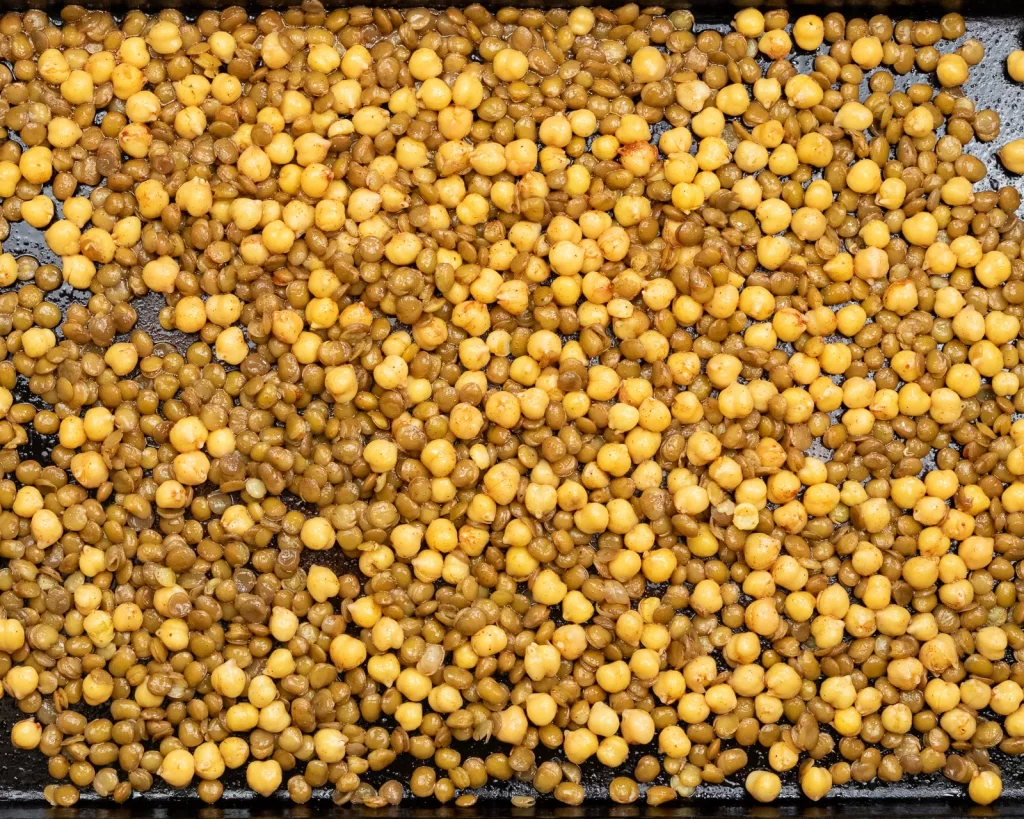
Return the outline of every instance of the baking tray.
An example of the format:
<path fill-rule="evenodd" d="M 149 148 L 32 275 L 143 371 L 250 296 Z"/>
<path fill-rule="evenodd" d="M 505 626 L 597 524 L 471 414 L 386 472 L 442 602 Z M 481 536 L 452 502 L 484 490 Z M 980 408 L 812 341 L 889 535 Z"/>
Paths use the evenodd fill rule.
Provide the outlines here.
<path fill-rule="evenodd" d="M 513 808 L 509 800 L 515 795 L 536 795 L 528 783 L 488 781 L 475 807 L 461 808 L 406 796 L 399 807 L 372 810 L 353 805 L 337 807 L 330 800 L 331 787 L 319 790 L 308 805 L 292 805 L 284 791 L 266 800 L 246 788 L 242 770 L 226 772 L 224 797 L 214 807 L 202 804 L 193 789 L 173 790 L 156 778 L 153 789 L 119 806 L 86 790 L 75 808 L 49 808 L 42 798 L 42 788 L 51 782 L 43 755 L 16 751 L 9 741 L 9 725 L 24 716 L 9 696 L 0 700 L 0 819 L 277 819 L 297 819 L 358 814 L 389 819 L 443 817 L 466 819 L 489 816 L 513 819 L 585 819 L 589 817 L 670 817 L 688 819 L 790 816 L 821 817 L 893 817 L 1024 816 L 1024 757 L 1012 758 L 993 748 L 992 758 L 1002 769 L 1003 797 L 989 808 L 970 804 L 964 788 L 937 774 L 904 778 L 900 783 L 851 783 L 833 789 L 826 799 L 815 805 L 801 796 L 794 771 L 782 775 L 783 787 L 778 803 L 761 806 L 748 798 L 742 783 L 748 770 L 768 767 L 766 748 L 748 747 L 749 765 L 719 785 L 702 785 L 693 796 L 658 807 L 613 804 L 608 798 L 608 782 L 616 775 L 631 775 L 638 757 L 657 748 L 635 747 L 623 767 L 609 770 L 594 760 L 583 766 L 586 801 L 575 808 L 539 795 L 533 808 Z M 953 11 L 964 14 L 968 31 L 955 45 L 973 36 L 987 47 L 984 62 L 972 68 L 966 90 L 979 109 L 993 108 L 1001 115 L 1001 136 L 989 144 L 973 142 L 969 151 L 987 164 L 989 174 L 978 189 L 996 189 L 1009 183 L 1024 191 L 1023 179 L 1006 173 L 995 155 L 1000 145 L 1024 134 L 1024 85 L 1011 82 L 1004 69 L 1007 54 L 1024 46 L 1024 6 L 1014 1 L 976 0 L 964 2 L 843 2 L 836 0 L 810 3 L 665 0 L 660 8 L 692 10 L 696 18 L 695 32 L 709 28 L 724 32 L 738 7 L 789 8 L 792 20 L 802 12 L 823 15 L 836 10 L 851 18 L 884 13 L 895 19 L 933 19 Z M 192 339 L 160 328 L 157 315 L 165 300 L 157 293 L 131 302 L 138 312 L 137 326 L 150 332 L 155 342 L 182 351 Z M 119 12 L 135 8 L 151 12 L 177 7 L 192 18 L 205 9 L 237 5 L 221 0 L 159 0 L 107 3 L 92 1 L 79 4 Z M 40 230 L 15 222 L 2 250 L 52 264 L 58 260 L 46 246 Z M 362 775 L 375 787 L 392 778 L 406 783 L 417 762 L 405 755 L 384 771 Z M 46 462 L 55 436 L 43 436 L 28 427 L 29 439 L 19 451 L 22 457 Z M 57 17 L 62 4 L 40 0 L 0 0 L 0 13 L 42 8 Z M 304 552 L 304 563 L 321 562 L 340 572 L 357 570 L 340 552 Z M 505 748 L 499 744 L 456 743 L 452 745 L 465 756 L 485 756 Z M 81 296 L 63 286 L 46 297 L 64 310 Z M 243 4 L 254 14 L 266 8 L 284 9 L 298 2 L 259 0 Z M 14 400 L 44 405 L 27 390 L 27 379 L 20 376 Z M 516 6 L 550 8 L 591 3 L 527 0 Z M 446 7 L 446 3 L 390 0 L 388 7 Z M 814 55 L 800 54 L 792 60 L 800 71 L 809 71 Z M 914 72 L 896 79 L 899 88 L 928 79 Z M 89 719 L 104 716 L 102 708 L 79 708 Z M 557 755 L 541 746 L 536 750 L 538 763 Z M 315 515 L 314 508 L 295 499 L 294 507 Z M 827 766 L 840 759 L 836 750 L 819 763 Z M 327 0 L 330 8 L 357 5 Z M 953 49 L 953 43 L 937 44 L 943 53 Z M 653 784 L 669 784 L 664 772 Z M 866 79 L 861 98 L 868 94 Z M 486 3 L 492 9 L 505 4 Z"/>

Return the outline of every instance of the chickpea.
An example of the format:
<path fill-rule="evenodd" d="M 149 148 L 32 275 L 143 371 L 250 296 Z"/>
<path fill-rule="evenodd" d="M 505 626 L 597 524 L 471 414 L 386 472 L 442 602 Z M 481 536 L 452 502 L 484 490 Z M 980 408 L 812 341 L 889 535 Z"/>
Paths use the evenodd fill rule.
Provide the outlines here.
<path fill-rule="evenodd" d="M 989 771 L 985 771 L 972 778 L 969 784 L 969 794 L 972 801 L 978 804 L 987 805 L 998 799 L 1002 791 L 1002 781 L 998 775 Z"/>
<path fill-rule="evenodd" d="M 167 784 L 176 788 L 186 787 L 190 784 L 195 772 L 195 761 L 193 755 L 187 750 L 179 748 L 172 751 L 163 757 L 158 773 Z"/>
<path fill-rule="evenodd" d="M 246 781 L 250 788 L 263 796 L 268 797 L 276 791 L 281 784 L 283 776 L 281 767 L 279 762 L 273 759 L 263 760 L 254 760 L 249 762 L 246 768 Z"/>
<path fill-rule="evenodd" d="M 1024 172 L 1024 140 L 1017 140 L 1006 144 L 999 150 L 999 157 L 1004 167 L 1012 173 L 1019 174 Z"/>
<path fill-rule="evenodd" d="M 1011 78 L 1016 82 L 1024 81 L 1024 52 L 1018 49 L 1011 52 L 1007 59 L 1007 70 Z"/>
<path fill-rule="evenodd" d="M 760 802 L 772 802 L 777 798 L 781 790 L 781 781 L 777 774 L 767 771 L 752 771 L 746 778 L 745 785 L 747 792 L 755 799 Z"/>

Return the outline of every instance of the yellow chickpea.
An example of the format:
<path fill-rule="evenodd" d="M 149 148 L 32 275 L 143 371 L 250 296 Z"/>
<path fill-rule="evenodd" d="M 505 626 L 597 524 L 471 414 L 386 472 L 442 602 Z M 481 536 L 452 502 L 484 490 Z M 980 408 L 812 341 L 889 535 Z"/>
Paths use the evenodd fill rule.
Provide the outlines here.
<path fill-rule="evenodd" d="M 797 19 L 793 27 L 793 38 L 800 49 L 807 51 L 817 51 L 824 39 L 824 24 L 822 19 L 816 15 L 804 15 Z"/>
<path fill-rule="evenodd" d="M 769 771 L 757 770 L 749 773 L 746 778 L 745 785 L 747 791 L 756 801 L 767 803 L 772 802 L 778 797 L 781 790 L 781 781 L 777 774 Z"/>

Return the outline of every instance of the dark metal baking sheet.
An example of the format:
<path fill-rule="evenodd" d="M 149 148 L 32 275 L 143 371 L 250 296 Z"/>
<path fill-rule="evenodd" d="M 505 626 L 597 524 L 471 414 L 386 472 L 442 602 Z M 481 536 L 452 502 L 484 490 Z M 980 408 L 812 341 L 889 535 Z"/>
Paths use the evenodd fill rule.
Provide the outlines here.
<path fill-rule="evenodd" d="M 645 753 L 657 753 L 654 747 L 634 748 L 627 763 L 614 771 L 592 761 L 583 768 L 588 800 L 576 809 L 542 796 L 531 810 L 511 808 L 511 796 L 534 794 L 529 783 L 491 781 L 478 795 L 481 799 L 472 809 L 438 805 L 431 800 L 414 800 L 408 793 L 401 807 L 371 811 L 351 806 L 344 811 L 391 818 L 460 817 L 464 819 L 492 816 L 544 819 L 585 819 L 595 817 L 669 816 L 684 819 L 786 816 L 835 817 L 891 816 L 895 819 L 934 816 L 1024 816 L 1024 758 L 1009 758 L 995 750 L 992 757 L 1002 768 L 1004 783 L 1003 799 L 986 809 L 970 805 L 963 788 L 938 775 L 906 777 L 899 783 L 853 783 L 834 789 L 826 800 L 815 805 L 800 797 L 794 771 L 783 775 L 783 790 L 777 806 L 758 806 L 746 798 L 742 783 L 747 771 L 755 767 L 768 768 L 765 748 L 747 748 L 750 764 L 721 785 L 702 785 L 691 799 L 679 799 L 660 808 L 615 805 L 607 800 L 607 784 L 616 775 L 631 775 L 636 760 Z M 158 780 L 151 792 L 134 795 L 126 807 L 103 801 L 87 790 L 75 809 L 49 809 L 41 799 L 42 787 L 51 782 L 42 755 L 16 751 L 9 743 L 9 726 L 24 716 L 10 697 L 0 699 L 0 819 L 176 819 L 186 816 L 202 819 L 311 819 L 339 811 L 330 801 L 330 788 L 321 790 L 307 806 L 289 805 L 286 794 L 267 801 L 247 789 L 242 771 L 227 772 L 224 799 L 215 807 L 204 806 L 195 798 L 195 789 L 172 790 Z M 849 17 L 886 13 L 895 18 L 930 19 L 951 11 L 963 12 L 968 21 L 965 38 L 978 38 L 986 47 L 986 59 L 972 70 L 966 90 L 980 108 L 997 109 L 1002 121 L 1002 135 L 991 144 L 971 143 L 970 152 L 987 163 L 990 173 L 977 189 L 995 189 L 1010 183 L 1024 191 L 1023 179 L 1006 173 L 994 155 L 1001 144 L 1024 133 L 1024 85 L 1011 82 L 1005 71 L 1006 54 L 1022 45 L 1024 8 L 1012 0 L 1001 3 L 988 1 L 969 3 L 918 4 L 877 2 L 873 4 L 830 2 L 792 6 L 792 13 L 842 11 Z M 43 243 L 42 233 L 23 223 L 15 223 L 3 251 L 36 257 L 45 264 L 57 261 Z M 182 335 L 162 330 L 156 318 L 164 299 L 153 293 L 132 303 L 139 313 L 138 326 L 150 332 L 156 342 L 166 342 L 184 350 Z M 697 18 L 695 29 L 725 29 L 733 6 L 706 0 L 665 2 L 668 8 L 692 8 Z M 419 764 L 406 755 L 384 771 L 363 775 L 375 787 L 392 778 L 406 783 L 412 768 Z M 21 449 L 22 458 L 35 458 L 45 463 L 53 441 L 31 431 L 29 443 Z M 506 750 L 497 743 L 483 744 L 454 743 L 465 758 Z M 60 9 L 57 3 L 0 0 L 0 12 L 30 7 Z M 46 296 L 64 309 L 82 295 L 64 287 Z M 159 0 L 115 5 L 153 10 L 186 5 L 180 2 Z M 338 553 L 305 553 L 307 557 L 340 569 L 344 558 Z M 283 8 L 294 3 L 272 0 L 248 4 L 254 12 L 267 7 Z M 200 0 L 185 9 L 222 8 L 230 3 Z M 38 403 L 23 380 L 15 400 Z M 923 79 L 916 73 L 897 79 L 899 89 Z M 805 55 L 793 60 L 799 69 L 808 70 L 813 57 Z M 786 3 L 740 3 L 736 6 L 785 7 Z M 91 718 L 104 716 L 103 709 L 87 708 L 82 711 Z M 388 5 L 408 8 L 425 4 L 401 0 Z M 518 4 L 557 7 L 566 4 L 558 1 Z M 538 748 L 538 763 L 557 754 Z M 835 752 L 820 763 L 827 765 L 840 759 Z M 952 50 L 949 43 L 939 43 L 941 52 Z M 654 784 L 669 784 L 664 773 Z"/>

